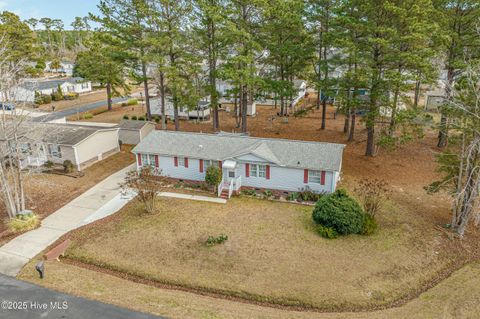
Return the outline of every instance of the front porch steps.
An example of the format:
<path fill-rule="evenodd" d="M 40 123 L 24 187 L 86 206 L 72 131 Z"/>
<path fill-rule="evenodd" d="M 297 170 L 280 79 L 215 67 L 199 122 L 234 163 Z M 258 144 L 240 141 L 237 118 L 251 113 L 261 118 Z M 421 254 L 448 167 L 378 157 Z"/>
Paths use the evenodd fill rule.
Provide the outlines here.
<path fill-rule="evenodd" d="M 228 187 L 227 189 L 224 188 L 221 193 L 220 195 L 220 199 L 221 198 L 228 200 L 229 199 L 228 196 L 229 191 Z"/>

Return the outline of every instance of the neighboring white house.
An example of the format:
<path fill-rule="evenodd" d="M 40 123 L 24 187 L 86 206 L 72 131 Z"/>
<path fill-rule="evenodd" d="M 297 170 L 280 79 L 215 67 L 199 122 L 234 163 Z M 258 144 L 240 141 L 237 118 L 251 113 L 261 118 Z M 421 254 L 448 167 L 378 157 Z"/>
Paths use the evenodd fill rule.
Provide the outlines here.
<path fill-rule="evenodd" d="M 293 83 L 293 87 L 295 91 L 295 93 L 293 96 L 292 100 L 287 101 L 287 105 L 295 106 L 302 98 L 304 98 L 307 92 L 307 82 L 299 79 L 300 80 L 294 80 Z M 275 99 L 266 97 L 268 98 L 266 98 L 257 100 L 257 104 L 262 105 L 267 105 L 271 106 L 275 105 Z M 279 104 L 279 100 L 277 100 L 277 105 Z"/>
<path fill-rule="evenodd" d="M 153 131 L 134 148 L 132 152 L 137 156 L 137 168 L 147 165 L 156 166 L 163 175 L 176 179 L 194 181 L 204 181 L 206 169 L 212 165 L 220 167 L 223 172 L 223 179 L 219 187 L 219 194 L 227 192 L 228 197 L 244 188 L 266 189 L 287 192 L 293 192 L 308 189 L 318 193 L 329 193 L 334 192 L 340 177 L 343 150 L 345 146 L 340 144 L 313 142 L 280 139 L 256 138 L 226 133 L 210 134 L 164 131 Z"/>
<path fill-rule="evenodd" d="M 119 127 L 99 127 L 75 125 L 63 124 L 42 124 L 37 124 L 33 127 L 29 126 L 24 128 L 25 133 L 22 142 L 23 157 L 21 160 L 22 169 L 29 166 L 37 167 L 41 166 L 48 161 L 59 164 L 63 164 L 65 160 L 70 160 L 79 171 L 104 158 L 119 151 Z M 0 136 L 0 145 L 2 140 Z"/>
<path fill-rule="evenodd" d="M 20 101 L 33 103 L 35 100 L 35 91 L 42 95 L 48 95 L 57 91 L 59 86 L 60 86 L 64 94 L 71 92 L 80 94 L 92 91 L 92 85 L 90 81 L 87 81 L 81 78 L 58 78 L 60 79 L 46 80 L 28 80 L 12 90 L 9 94 L 8 100 L 13 101 Z"/>
<path fill-rule="evenodd" d="M 179 105 L 178 112 L 179 118 L 186 119 L 196 119 L 209 120 L 211 112 L 210 109 L 210 101 L 199 101 L 197 108 L 193 110 L 188 110 L 188 108 Z M 156 97 L 151 99 L 150 100 L 150 106 L 152 115 L 162 115 L 161 108 L 161 97 Z M 168 98 L 166 98 L 165 103 L 165 113 L 168 118 L 174 119 L 174 109 L 172 101 Z"/>
<path fill-rule="evenodd" d="M 72 76 L 73 74 L 73 70 L 75 65 L 73 62 L 65 61 L 60 62 L 60 68 L 56 69 L 52 69 L 51 67 L 52 61 L 48 61 L 47 63 L 46 61 L 46 67 L 44 70 L 44 72 L 51 72 L 60 73 L 64 74 L 68 76 Z"/>
<path fill-rule="evenodd" d="M 120 130 L 119 133 L 119 139 L 122 144 L 135 145 L 139 143 L 150 133 L 155 130 L 155 123 L 146 121 L 122 120 L 119 125 Z"/>

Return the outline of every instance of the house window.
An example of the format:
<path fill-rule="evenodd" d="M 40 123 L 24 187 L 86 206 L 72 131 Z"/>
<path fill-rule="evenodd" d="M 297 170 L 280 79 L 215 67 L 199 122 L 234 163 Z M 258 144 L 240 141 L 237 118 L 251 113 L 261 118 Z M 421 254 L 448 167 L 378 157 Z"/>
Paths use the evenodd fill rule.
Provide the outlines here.
<path fill-rule="evenodd" d="M 230 178 L 234 178 L 235 176 L 235 172 L 233 171 L 229 171 L 228 174 L 229 179 Z"/>
<path fill-rule="evenodd" d="M 62 157 L 61 150 L 60 146 L 56 144 L 50 144 L 48 145 L 48 149 L 49 155 L 50 155 L 54 157 L 60 158 Z"/>
<path fill-rule="evenodd" d="M 212 166 L 219 167 L 219 163 L 218 161 L 208 160 L 204 160 L 204 167 L 206 171 L 210 166 Z"/>
<path fill-rule="evenodd" d="M 313 183 L 320 184 L 321 182 L 321 172 L 319 171 L 315 171 L 309 170 L 308 173 L 308 181 L 309 183 Z"/>
<path fill-rule="evenodd" d="M 67 86 L 67 92 L 74 92 L 75 91 L 74 86 Z"/>
<path fill-rule="evenodd" d="M 89 87 L 89 86 L 88 82 L 85 82 L 81 84 L 82 89 L 88 89 Z"/>
<path fill-rule="evenodd" d="M 155 166 L 155 155 L 149 155 L 149 165 L 151 166 Z"/>
<path fill-rule="evenodd" d="M 251 164 L 250 167 L 250 176 L 253 177 L 266 178 L 266 165 L 255 164 Z"/>
<path fill-rule="evenodd" d="M 258 165 L 258 177 L 265 178 L 266 178 L 266 166 L 264 165 Z"/>
<path fill-rule="evenodd" d="M 147 154 L 143 154 L 141 155 L 142 159 L 142 164 L 143 166 L 147 166 L 150 165 L 149 162 L 149 155 Z"/>
<path fill-rule="evenodd" d="M 183 157 L 178 157 L 178 166 L 186 167 L 185 166 L 185 158 Z"/>

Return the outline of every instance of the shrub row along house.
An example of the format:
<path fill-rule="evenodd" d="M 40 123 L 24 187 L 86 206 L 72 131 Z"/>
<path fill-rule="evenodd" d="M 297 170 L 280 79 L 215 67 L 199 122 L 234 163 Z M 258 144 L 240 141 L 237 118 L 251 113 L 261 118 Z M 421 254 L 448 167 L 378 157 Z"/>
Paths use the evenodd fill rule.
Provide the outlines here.
<path fill-rule="evenodd" d="M 279 139 L 257 138 L 228 133 L 210 134 L 163 131 L 153 131 L 131 151 L 136 154 L 138 169 L 148 165 L 156 167 L 161 174 L 178 180 L 198 182 L 204 181 L 207 168 L 214 165 L 222 169 L 223 179 L 219 186 L 218 193 L 227 190 L 229 197 L 243 188 L 264 189 L 286 192 L 295 192 L 308 189 L 318 193 L 330 193 L 335 191 L 340 175 L 344 145 L 331 143 L 310 142 Z"/>

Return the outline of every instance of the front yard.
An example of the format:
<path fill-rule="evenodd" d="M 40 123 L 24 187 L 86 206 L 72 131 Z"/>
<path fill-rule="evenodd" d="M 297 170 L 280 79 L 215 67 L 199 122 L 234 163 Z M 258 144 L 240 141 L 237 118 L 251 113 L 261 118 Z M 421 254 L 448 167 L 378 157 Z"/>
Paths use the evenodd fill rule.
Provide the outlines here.
<path fill-rule="evenodd" d="M 448 269 L 455 260 L 443 249 L 445 237 L 426 221 L 404 208 L 390 204 L 385 213 L 380 216 L 380 232 L 370 237 L 355 235 L 332 240 L 324 239 L 316 233 L 311 217 L 311 208 L 305 206 L 243 198 L 233 198 L 225 205 L 161 198 L 158 213 L 150 215 L 142 213 L 138 203 L 132 203 L 109 219 L 73 232 L 71 236 L 73 243 L 67 252 L 67 258 L 119 272 L 125 272 L 149 280 L 207 292 L 211 292 L 276 304 L 311 307 L 327 310 L 364 309 L 386 305 L 415 293 Z M 228 235 L 228 240 L 223 244 L 208 247 L 204 244 L 208 236 Z"/>

